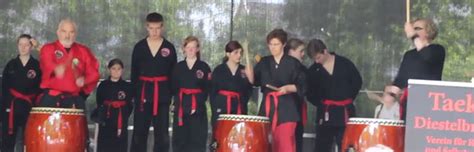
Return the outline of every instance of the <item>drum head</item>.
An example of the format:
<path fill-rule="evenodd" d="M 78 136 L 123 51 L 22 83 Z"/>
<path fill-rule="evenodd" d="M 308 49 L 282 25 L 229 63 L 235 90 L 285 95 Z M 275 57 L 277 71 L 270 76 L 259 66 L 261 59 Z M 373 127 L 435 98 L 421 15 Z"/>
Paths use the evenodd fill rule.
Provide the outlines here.
<path fill-rule="evenodd" d="M 365 125 L 374 124 L 386 126 L 401 126 L 401 127 L 405 126 L 405 122 L 402 120 L 394 120 L 384 119 L 366 118 L 349 118 L 349 120 L 347 124 L 363 124 Z"/>
<path fill-rule="evenodd" d="M 269 123 L 269 118 L 267 117 L 260 116 L 246 115 L 242 115 L 224 114 L 220 114 L 218 119 L 216 120 L 222 120 L 237 121 L 254 122 L 258 122 Z"/>
<path fill-rule="evenodd" d="M 33 107 L 30 112 L 31 113 L 41 113 L 45 114 L 58 113 L 70 115 L 84 115 L 84 110 L 80 109 L 63 108 L 59 108 L 43 107 Z"/>

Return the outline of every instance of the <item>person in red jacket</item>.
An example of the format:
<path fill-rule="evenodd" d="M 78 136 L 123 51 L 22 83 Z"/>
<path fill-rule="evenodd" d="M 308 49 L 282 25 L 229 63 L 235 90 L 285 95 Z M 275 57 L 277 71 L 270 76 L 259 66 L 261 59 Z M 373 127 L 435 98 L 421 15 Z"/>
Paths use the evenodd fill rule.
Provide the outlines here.
<path fill-rule="evenodd" d="M 88 96 L 95 88 L 99 79 L 98 62 L 89 48 L 82 44 L 75 42 L 77 31 L 76 32 L 77 27 L 74 21 L 69 19 L 64 19 L 59 23 L 57 32 L 58 40 L 44 45 L 40 51 L 40 68 L 43 74 L 40 86 L 45 91 L 39 99 L 39 106 L 44 107 L 51 107 L 72 108 L 85 109 L 85 100 Z"/>

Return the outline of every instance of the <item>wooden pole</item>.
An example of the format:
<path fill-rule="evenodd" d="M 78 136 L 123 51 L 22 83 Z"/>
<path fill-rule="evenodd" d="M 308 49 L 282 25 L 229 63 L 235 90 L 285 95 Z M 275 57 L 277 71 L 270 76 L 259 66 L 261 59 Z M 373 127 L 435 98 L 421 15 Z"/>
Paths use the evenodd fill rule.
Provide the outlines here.
<path fill-rule="evenodd" d="M 410 22 L 410 0 L 406 0 L 406 22 Z"/>

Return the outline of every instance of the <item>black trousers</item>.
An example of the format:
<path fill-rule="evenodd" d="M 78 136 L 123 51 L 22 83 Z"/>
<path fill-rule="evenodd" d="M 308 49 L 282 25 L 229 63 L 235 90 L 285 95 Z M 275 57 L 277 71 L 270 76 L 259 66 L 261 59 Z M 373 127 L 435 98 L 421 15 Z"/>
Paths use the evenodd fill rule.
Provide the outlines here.
<path fill-rule="evenodd" d="M 20 149 L 16 149 L 21 151 L 24 143 L 23 142 L 23 137 L 24 131 L 28 117 L 30 109 L 31 109 L 30 105 L 25 101 L 21 101 L 17 99 L 16 100 L 12 102 L 15 102 L 13 117 L 13 126 L 11 131 L 12 131 L 10 134 L 9 129 L 9 114 L 10 108 L 10 104 L 5 104 L 5 107 L 2 107 L 1 113 L 2 125 L 1 135 L 2 141 L 0 145 L 1 145 L 0 151 L 3 152 L 13 152 L 16 144 L 22 144 L 15 147 L 17 147 L 22 148 Z M 18 138 L 18 142 L 20 143 L 17 143 L 17 137 Z"/>
<path fill-rule="evenodd" d="M 333 145 L 336 144 L 338 149 L 338 152 L 342 152 L 341 146 L 343 137 L 344 136 L 345 126 L 333 126 L 321 125 L 323 126 L 318 126 L 315 145 L 315 152 L 332 152 L 333 150 Z"/>
<path fill-rule="evenodd" d="M 298 123 L 297 121 L 297 125 L 295 131 L 295 138 L 296 148 L 296 152 L 302 152 L 303 150 L 303 138 L 304 130 L 304 126 L 302 122 L 303 121 L 299 121 Z"/>
<path fill-rule="evenodd" d="M 65 94 L 60 94 L 56 96 L 50 95 L 48 90 L 47 90 L 42 94 L 40 95 L 39 104 L 38 106 L 41 107 L 51 107 L 64 108 L 68 108 L 85 109 L 85 100 L 82 96 L 78 95 L 72 95 L 64 93 Z"/>
<path fill-rule="evenodd" d="M 134 117 L 134 127 L 131 146 L 131 151 L 136 152 L 146 152 L 147 148 L 147 142 L 150 125 L 153 125 L 154 133 L 154 143 L 153 152 L 168 152 L 169 148 L 170 138 L 168 130 L 169 126 L 169 104 L 160 104 L 158 110 L 157 116 L 153 116 L 152 102 L 146 102 L 143 107 L 143 111 L 140 110 L 140 106 L 135 106 Z"/>
<path fill-rule="evenodd" d="M 100 152 L 127 152 L 128 148 L 128 130 L 127 132 L 129 114 L 124 109 L 122 112 L 122 121 L 121 132 L 119 136 L 118 133 L 118 118 L 119 110 L 115 108 L 111 108 L 110 112 L 110 116 L 107 118 L 106 116 L 104 123 L 99 126 L 99 130 L 97 142 L 97 151 Z M 106 113 L 106 111 L 102 112 Z"/>
<path fill-rule="evenodd" d="M 173 152 L 206 152 L 207 148 L 208 126 L 207 113 L 197 113 L 195 114 L 186 116 L 183 116 L 183 125 L 178 127 L 178 117 L 176 114 L 174 118 L 173 129 L 173 138 L 172 142 L 173 146 Z"/>

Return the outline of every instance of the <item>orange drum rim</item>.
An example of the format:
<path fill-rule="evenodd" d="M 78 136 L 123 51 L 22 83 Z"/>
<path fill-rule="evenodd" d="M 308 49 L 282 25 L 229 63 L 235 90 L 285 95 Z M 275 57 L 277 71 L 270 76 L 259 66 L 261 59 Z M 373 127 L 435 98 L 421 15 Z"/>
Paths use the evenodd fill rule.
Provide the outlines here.
<path fill-rule="evenodd" d="M 236 121 L 254 122 L 269 123 L 270 123 L 270 119 L 267 117 L 260 116 L 248 115 L 244 115 L 226 114 L 220 114 L 217 120 L 219 121 L 219 120 Z"/>
<path fill-rule="evenodd" d="M 70 115 L 84 115 L 84 110 L 80 109 L 65 108 L 61 108 L 43 107 L 33 107 L 30 112 L 31 113 L 48 114 L 54 113 L 58 113 Z"/>
<path fill-rule="evenodd" d="M 359 124 L 364 125 L 375 124 L 385 126 L 392 126 L 403 127 L 405 126 L 405 122 L 402 120 L 395 120 L 385 119 L 367 118 L 349 118 L 349 122 L 348 120 L 347 124 L 354 124 L 356 125 Z"/>

